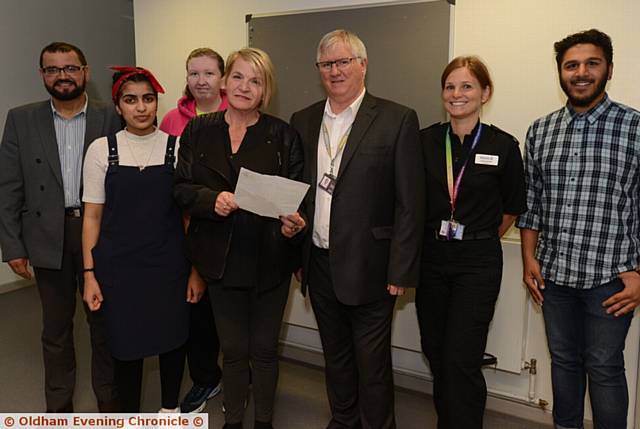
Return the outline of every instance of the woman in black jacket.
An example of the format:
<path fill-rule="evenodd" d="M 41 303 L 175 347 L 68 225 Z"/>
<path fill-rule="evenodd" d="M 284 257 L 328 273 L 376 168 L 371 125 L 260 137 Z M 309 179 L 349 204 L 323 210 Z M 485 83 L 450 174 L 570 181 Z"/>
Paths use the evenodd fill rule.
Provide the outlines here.
<path fill-rule="evenodd" d="M 273 94 L 274 86 L 273 66 L 267 54 L 258 49 L 246 48 L 229 55 L 224 82 L 229 102 L 228 110 L 198 117 L 191 121 L 182 135 L 174 193 L 178 203 L 191 218 L 187 234 L 188 254 L 194 266 L 208 284 L 216 324 L 224 356 L 223 379 L 226 429 L 241 428 L 251 369 L 255 412 L 255 428 L 271 428 L 273 405 L 278 373 L 277 348 L 280 326 L 288 295 L 291 274 L 297 265 L 297 251 L 294 238 L 306 225 L 297 212 L 277 219 L 261 217 L 238 208 L 233 194 L 241 167 L 263 174 L 277 175 L 297 180 L 301 178 L 303 158 L 299 139 L 295 131 L 279 119 L 261 112 Z"/>

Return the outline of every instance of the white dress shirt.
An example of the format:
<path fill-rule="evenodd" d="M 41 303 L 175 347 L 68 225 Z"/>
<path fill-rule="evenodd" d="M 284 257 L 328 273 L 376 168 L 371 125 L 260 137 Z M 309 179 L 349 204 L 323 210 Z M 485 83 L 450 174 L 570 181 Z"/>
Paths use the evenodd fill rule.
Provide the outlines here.
<path fill-rule="evenodd" d="M 330 173 L 331 167 L 331 159 L 327 151 L 325 139 L 328 135 L 331 154 L 335 156 L 333 167 L 333 174 L 337 178 L 343 152 L 346 145 L 337 153 L 341 141 L 344 135 L 351 131 L 351 126 L 354 121 L 365 94 L 365 88 L 352 104 L 339 114 L 335 114 L 331 109 L 329 98 L 326 102 L 323 117 L 323 124 L 320 131 L 317 150 L 317 186 L 325 175 Z M 332 195 L 321 188 L 317 187 L 316 192 L 314 222 L 312 240 L 314 245 L 321 248 L 328 249 L 330 244 L 329 239 Z M 326 133 L 322 128 L 326 127 Z"/>

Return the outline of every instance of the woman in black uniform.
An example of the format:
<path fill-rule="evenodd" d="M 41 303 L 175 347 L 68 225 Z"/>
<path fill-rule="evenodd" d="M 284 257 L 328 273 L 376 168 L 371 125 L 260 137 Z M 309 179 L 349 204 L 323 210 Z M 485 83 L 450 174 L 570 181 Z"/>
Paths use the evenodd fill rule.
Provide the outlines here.
<path fill-rule="evenodd" d="M 223 379 L 226 428 L 241 428 L 251 372 L 255 410 L 255 429 L 272 428 L 273 404 L 278 374 L 277 348 L 281 322 L 288 294 L 292 271 L 298 266 L 295 256 L 299 253 L 291 239 L 305 227 L 305 221 L 296 213 L 277 219 L 265 218 L 238 208 L 233 194 L 241 167 L 263 174 L 276 175 L 300 180 L 303 160 L 299 139 L 295 131 L 281 120 L 259 111 L 267 105 L 274 89 L 273 67 L 267 54 L 257 49 L 247 48 L 230 54 L 224 81 L 229 105 L 227 110 L 200 116 L 191 121 L 182 135 L 174 194 L 178 203 L 191 218 L 187 235 L 189 259 L 208 285 L 214 315 L 223 354 Z"/>
<path fill-rule="evenodd" d="M 421 335 L 422 348 L 429 362 L 434 381 L 434 399 L 437 412 L 439 429 L 481 429 L 486 398 L 486 386 L 481 369 L 488 331 L 500 287 L 502 271 L 502 253 L 500 238 L 514 222 L 516 216 L 526 210 L 524 179 L 521 155 L 516 138 L 494 126 L 480 123 L 481 106 L 492 96 L 493 86 L 487 68 L 477 57 L 457 57 L 445 69 L 441 78 L 443 104 L 450 117 L 450 122 L 435 124 L 421 132 L 427 180 L 427 208 L 421 284 L 416 293 L 416 307 Z"/>
<path fill-rule="evenodd" d="M 187 284 L 190 268 L 183 250 L 184 235 L 180 213 L 172 196 L 176 140 L 155 127 L 158 92 L 164 91 L 150 72 L 142 68 L 119 67 L 114 75 L 112 94 L 116 109 L 126 124 L 125 129 L 114 135 L 97 139 L 88 149 L 83 170 L 83 199 L 84 203 L 83 248 L 85 278 L 84 299 L 91 310 L 103 309 L 107 323 L 109 346 L 115 362 L 115 379 L 123 412 L 139 412 L 143 362 L 143 357 L 159 355 L 162 396 L 162 412 L 177 412 L 179 390 L 183 372 L 188 324 Z M 202 290 L 191 293 L 201 295 Z"/>

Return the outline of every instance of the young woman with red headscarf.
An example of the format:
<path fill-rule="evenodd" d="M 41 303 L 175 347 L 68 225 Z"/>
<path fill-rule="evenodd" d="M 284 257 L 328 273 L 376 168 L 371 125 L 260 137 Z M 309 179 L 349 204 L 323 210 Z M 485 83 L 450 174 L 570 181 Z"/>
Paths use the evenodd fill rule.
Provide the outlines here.
<path fill-rule="evenodd" d="M 178 396 L 184 368 L 185 350 L 184 346 L 188 332 L 188 301 L 196 301 L 203 291 L 188 289 L 189 265 L 183 253 L 184 234 L 180 212 L 172 198 L 173 176 L 177 147 L 176 138 L 156 129 L 157 94 L 164 91 L 150 71 L 141 68 L 115 67 L 112 95 L 114 103 L 126 126 L 115 135 L 100 138 L 93 142 L 87 151 L 83 173 L 83 200 L 84 204 L 83 245 L 85 279 L 84 300 L 92 311 L 101 310 L 106 321 L 109 346 L 115 362 L 115 377 L 123 412 L 139 412 L 144 357 L 159 355 L 162 392 L 162 412 L 178 411 Z"/>

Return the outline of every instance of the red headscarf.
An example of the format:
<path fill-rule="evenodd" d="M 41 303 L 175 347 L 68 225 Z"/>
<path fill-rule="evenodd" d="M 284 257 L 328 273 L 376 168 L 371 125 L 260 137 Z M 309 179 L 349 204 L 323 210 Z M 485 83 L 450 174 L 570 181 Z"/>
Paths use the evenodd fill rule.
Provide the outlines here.
<path fill-rule="evenodd" d="M 161 93 L 165 92 L 163 88 L 153 74 L 148 70 L 140 67 L 120 66 L 112 66 L 111 69 L 115 71 L 122 72 L 119 78 L 113 83 L 112 90 L 112 98 L 115 104 L 117 101 L 117 95 L 121 87 L 125 80 L 134 75 L 138 74 L 143 75 L 147 77 L 152 87 L 156 92 Z"/>

